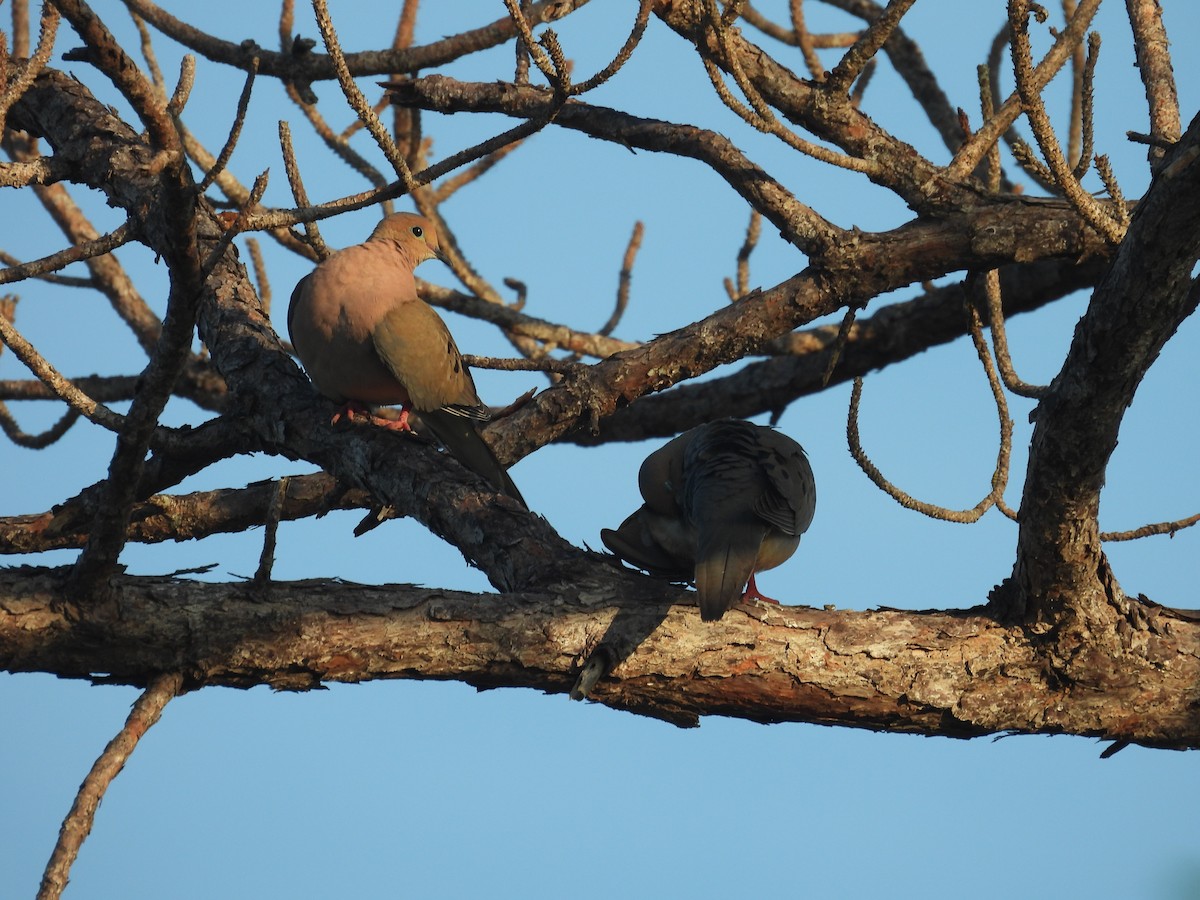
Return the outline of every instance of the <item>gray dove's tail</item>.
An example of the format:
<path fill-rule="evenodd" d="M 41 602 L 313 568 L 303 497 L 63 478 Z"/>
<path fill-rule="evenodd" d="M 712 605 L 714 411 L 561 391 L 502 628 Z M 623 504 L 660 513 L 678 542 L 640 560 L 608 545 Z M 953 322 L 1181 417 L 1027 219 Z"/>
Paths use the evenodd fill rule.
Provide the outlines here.
<path fill-rule="evenodd" d="M 462 464 L 487 480 L 499 492 L 506 494 L 528 509 L 527 504 L 511 478 L 477 430 L 473 420 L 464 416 L 442 409 L 419 413 L 421 419 L 437 438 L 453 455 Z"/>
<path fill-rule="evenodd" d="M 757 556 L 767 531 L 766 527 L 742 526 L 738 528 L 716 528 L 711 531 L 701 524 L 695 567 L 695 582 L 698 593 L 702 621 L 717 621 L 741 599 L 748 580 L 753 573 Z"/>

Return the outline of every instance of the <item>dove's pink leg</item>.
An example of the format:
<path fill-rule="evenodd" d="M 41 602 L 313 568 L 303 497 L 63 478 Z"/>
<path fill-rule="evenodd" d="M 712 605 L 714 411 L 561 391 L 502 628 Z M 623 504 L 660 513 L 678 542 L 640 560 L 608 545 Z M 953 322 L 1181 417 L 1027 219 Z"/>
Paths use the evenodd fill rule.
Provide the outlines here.
<path fill-rule="evenodd" d="M 373 414 L 367 406 L 356 401 L 347 401 L 331 418 L 331 424 L 335 424 L 344 419 L 352 424 L 358 416 L 364 417 L 371 423 L 391 430 L 404 431 L 411 431 L 412 429 L 409 423 L 409 406 L 403 406 L 397 418 L 386 418 Z"/>
<path fill-rule="evenodd" d="M 780 601 L 769 597 L 761 593 L 758 589 L 755 582 L 754 574 L 752 573 L 750 577 L 744 594 L 742 599 L 757 599 L 775 605 L 780 605 Z"/>
<path fill-rule="evenodd" d="M 344 418 L 347 422 L 353 423 L 356 415 L 364 415 L 370 418 L 370 414 L 368 408 L 362 404 L 355 401 L 346 401 L 334 414 L 331 418 L 330 424 L 336 424 Z"/>
<path fill-rule="evenodd" d="M 409 406 L 405 405 L 401 409 L 399 415 L 394 419 L 371 415 L 371 421 L 375 424 L 391 430 L 406 432 L 413 430 L 409 422 Z"/>

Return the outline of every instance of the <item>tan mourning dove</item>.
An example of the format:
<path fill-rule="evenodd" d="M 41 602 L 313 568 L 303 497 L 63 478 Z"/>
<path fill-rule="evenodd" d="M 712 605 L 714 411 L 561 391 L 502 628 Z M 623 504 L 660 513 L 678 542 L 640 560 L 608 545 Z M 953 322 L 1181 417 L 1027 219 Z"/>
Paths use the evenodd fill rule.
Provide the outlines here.
<path fill-rule="evenodd" d="M 436 228 L 427 218 L 402 212 L 383 219 L 364 243 L 335 252 L 295 286 L 288 313 L 288 331 L 297 354 L 320 393 L 344 405 L 333 421 L 356 410 L 383 405 L 402 405 L 399 421 L 392 422 L 372 416 L 373 422 L 408 431 L 408 411 L 415 410 L 433 433 L 460 462 L 488 480 L 499 491 L 525 504 L 517 488 L 478 432 L 474 423 L 489 417 L 449 330 L 434 309 L 418 297 L 413 271 L 422 261 L 441 257 Z"/>
<path fill-rule="evenodd" d="M 639 487 L 645 502 L 615 530 L 603 529 L 600 536 L 607 547 L 624 560 L 655 575 L 681 581 L 694 581 L 697 588 L 702 620 L 717 621 L 744 596 L 776 602 L 758 592 L 753 574 L 779 565 L 793 554 L 815 511 L 815 480 L 802 446 L 776 430 L 741 420 L 724 419 L 686 431 L 646 458 L 639 471 Z"/>

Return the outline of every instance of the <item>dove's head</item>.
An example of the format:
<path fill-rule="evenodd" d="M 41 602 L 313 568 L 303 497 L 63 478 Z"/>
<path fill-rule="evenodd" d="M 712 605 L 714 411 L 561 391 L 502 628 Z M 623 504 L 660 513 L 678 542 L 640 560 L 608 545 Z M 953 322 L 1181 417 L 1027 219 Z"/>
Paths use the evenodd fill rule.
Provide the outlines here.
<path fill-rule="evenodd" d="M 388 241 L 394 243 L 409 260 L 413 267 L 426 260 L 436 258 L 444 261 L 434 223 L 422 216 L 410 213 L 398 213 L 387 217 L 378 224 L 370 236 L 369 241 Z"/>

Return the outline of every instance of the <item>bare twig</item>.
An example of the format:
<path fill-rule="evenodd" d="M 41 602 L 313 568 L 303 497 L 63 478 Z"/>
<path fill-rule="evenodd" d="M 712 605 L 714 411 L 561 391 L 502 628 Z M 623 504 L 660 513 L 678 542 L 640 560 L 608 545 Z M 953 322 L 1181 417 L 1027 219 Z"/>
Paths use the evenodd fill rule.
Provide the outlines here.
<path fill-rule="evenodd" d="M 1086 64 L 1085 51 L 1082 45 L 1077 45 L 1072 54 L 1071 61 L 1072 86 L 1071 91 L 1071 106 L 1068 135 L 1067 150 L 1067 158 L 1076 169 L 1076 178 L 1082 178 L 1084 173 L 1077 170 L 1082 161 L 1086 167 L 1090 163 L 1090 150 L 1087 154 L 1082 151 L 1084 113 L 1083 112 L 1085 87 L 1084 71 Z M 1069 21 L 1076 8 L 1076 0 L 1062 0 L 1064 19 Z"/>
<path fill-rule="evenodd" d="M 1011 45 L 1015 78 L 1024 110 L 1044 159 L 1062 193 L 1086 221 L 1112 244 L 1118 244 L 1124 235 L 1125 227 L 1086 191 L 1072 173 L 1059 144 L 1040 94 L 1041 88 L 1032 67 L 1030 42 L 1028 28 L 1031 8 L 1030 0 L 1009 0 L 1009 22 L 1012 33 Z"/>
<path fill-rule="evenodd" d="M 460 190 L 489 171 L 499 162 L 521 145 L 522 141 L 515 141 L 485 156 L 472 166 L 445 180 L 434 189 L 433 200 L 435 204 L 443 203 Z"/>
<path fill-rule="evenodd" d="M 742 6 L 742 19 L 765 34 L 783 43 L 800 48 L 802 47 L 802 40 L 806 40 L 814 49 L 844 49 L 852 45 L 861 35 L 857 32 L 823 33 L 815 34 L 807 31 L 805 35 L 798 34 L 794 27 L 786 28 L 768 19 L 747 0 Z M 789 0 L 791 5 L 804 0 Z"/>
<path fill-rule="evenodd" d="M 259 591 L 266 591 L 271 580 L 277 540 L 277 534 L 290 479 L 285 475 L 274 483 L 269 502 L 264 515 L 264 530 L 263 545 L 257 570 L 253 579 L 254 587 Z"/>
<path fill-rule="evenodd" d="M 378 168 L 372 164 L 350 145 L 349 140 L 351 128 L 339 135 L 327 122 L 315 103 L 309 101 L 301 90 L 302 86 L 293 81 L 289 81 L 284 85 L 288 96 L 296 105 L 309 123 L 314 132 L 333 153 L 353 170 L 358 173 L 378 189 L 387 185 L 388 180 Z M 356 117 L 352 122 L 362 125 L 361 120 Z M 390 205 L 390 201 L 384 200 L 386 210 Z"/>
<path fill-rule="evenodd" d="M 21 68 L 15 79 L 9 84 L 0 81 L 0 88 L 3 92 L 0 96 L 0 134 L 5 130 L 5 123 L 9 109 L 25 92 L 49 60 L 57 32 L 60 16 L 58 8 L 52 3 L 46 2 L 43 6 L 38 45 L 33 56 Z M 14 8 L 14 19 L 17 14 Z"/>
<path fill-rule="evenodd" d="M 153 47 L 152 37 L 144 19 L 132 9 L 128 11 L 139 35 L 140 48 L 152 81 L 159 90 L 161 96 L 165 101 L 166 93 L 166 82 Z"/>
<path fill-rule="evenodd" d="M 605 358 L 619 352 L 636 348 L 642 344 L 575 330 L 522 313 L 516 305 L 490 303 L 479 298 L 418 280 L 420 294 L 427 302 L 448 310 L 495 324 L 503 330 L 572 352 L 599 358 Z"/>
<path fill-rule="evenodd" d="M 1051 194 L 1061 195 L 1063 191 L 1060 185 L 1056 182 L 1053 172 L 1039 159 L 1034 150 L 1025 140 L 1018 136 L 1015 129 L 1011 129 L 1007 137 L 1013 157 L 1024 172 L 1045 190 Z"/>
<path fill-rule="evenodd" d="M 78 419 L 79 413 L 74 409 L 69 409 L 55 424 L 45 431 L 35 434 L 29 434 L 19 426 L 5 402 L 0 401 L 0 429 L 14 444 L 29 449 L 43 449 L 60 439 Z M 0 325 L 7 324 L 11 326 L 15 321 L 16 297 L 8 296 L 0 296 Z M 8 345 L 4 342 L 0 342 L 0 352 Z M 0 338 L 4 329 L 0 326 Z"/>
<path fill-rule="evenodd" d="M 67 287 L 93 289 L 97 287 L 95 280 L 90 278 L 70 276 L 46 273 L 38 275 L 28 276 L 47 283 Z M 13 267 L 23 265 L 21 260 L 4 251 L 0 251 L 0 262 L 6 267 Z"/>
<path fill-rule="evenodd" d="M 891 0 L 883 14 L 873 20 L 861 37 L 847 52 L 831 72 L 826 82 L 831 90 L 845 92 L 862 71 L 867 62 L 872 59 L 898 26 L 900 20 L 916 0 Z"/>
<path fill-rule="evenodd" d="M 525 14 L 517 0 L 504 0 L 510 18 L 516 29 L 526 53 L 554 88 L 556 93 L 564 97 L 568 95 L 570 90 L 569 75 L 557 67 L 549 55 L 535 38 Z M 549 34 L 556 47 L 556 40 L 553 40 L 553 32 L 548 29 L 543 34 L 543 39 Z"/>
<path fill-rule="evenodd" d="M 723 103 L 746 122 L 761 132 L 775 136 L 797 151 L 825 163 L 868 175 L 876 174 L 879 168 L 877 163 L 839 153 L 800 137 L 781 123 L 775 114 L 744 72 L 737 54 L 733 52 L 729 44 L 727 31 L 717 10 L 715 0 L 706 0 L 710 24 L 721 48 L 723 57 L 735 82 L 749 103 L 749 108 L 735 98 L 724 81 L 720 69 L 705 55 L 702 60 L 711 83 Z"/>
<path fill-rule="evenodd" d="M 67 432 L 79 419 L 79 413 L 74 409 L 68 409 L 54 425 L 44 431 L 34 434 L 27 433 L 17 423 L 6 403 L 0 401 L 0 430 L 15 444 L 26 449 L 41 450 L 51 445 L 63 437 Z"/>
<path fill-rule="evenodd" d="M 327 0 L 311 0 L 319 29 L 336 71 L 338 82 L 347 101 L 392 166 L 407 192 L 412 192 L 417 186 L 404 156 L 356 84 L 347 64 L 329 14 Z"/>
<path fill-rule="evenodd" d="M 118 433 L 124 422 L 124 418 L 91 398 L 78 389 L 71 381 L 60 374 L 20 333 L 5 315 L 0 315 L 0 338 L 26 367 L 74 410 L 96 424 Z"/>
<path fill-rule="evenodd" d="M 1030 384 L 1020 379 L 1016 374 L 1011 358 L 1007 341 L 999 274 L 997 270 L 990 270 L 974 283 L 982 288 L 989 316 L 989 326 L 992 336 L 997 363 L 1001 377 L 1006 387 L 1015 394 L 1029 398 L 1038 399 L 1046 394 L 1048 387 Z"/>
<path fill-rule="evenodd" d="M 238 102 L 234 121 L 227 139 L 214 164 L 205 175 L 203 181 L 196 187 L 199 193 L 205 192 L 226 167 L 240 136 L 248 108 L 252 90 L 257 72 L 257 58 L 255 58 L 246 79 Z"/>
<path fill-rule="evenodd" d="M 246 240 L 246 246 L 251 259 L 258 295 L 264 311 L 269 317 L 271 312 L 272 296 L 271 284 L 259 241 L 255 238 L 249 236 Z"/>
<path fill-rule="evenodd" d="M 1127 531 L 1117 532 L 1100 532 L 1100 539 L 1104 541 L 1118 542 L 1138 539 L 1150 536 L 1165 534 L 1173 538 L 1176 532 L 1193 526 L 1200 522 L 1200 513 L 1180 520 L 1145 525 L 1139 528 Z"/>
<path fill-rule="evenodd" d="M 618 278 L 618 288 L 614 310 L 607 322 L 601 327 L 597 333 L 604 336 L 610 336 L 621 320 L 628 305 L 632 270 L 643 238 L 644 224 L 639 220 L 634 226 L 623 258 L 622 265 Z"/>
<path fill-rule="evenodd" d="M 830 350 L 827 363 L 822 378 L 822 386 L 828 385 L 845 348 L 858 311 L 863 307 L 851 303 L 847 309 L 840 324 L 836 338 Z"/>
<path fill-rule="evenodd" d="M 984 159 L 986 166 L 983 173 L 983 180 L 988 190 L 994 192 L 998 191 L 1001 185 L 1003 176 L 999 143 L 994 143 L 989 147 Z M 986 65 L 981 65 L 976 68 L 979 87 L 981 117 L 984 122 L 990 120 L 994 114 L 994 98 L 990 68 Z"/>
<path fill-rule="evenodd" d="M 182 113 L 190 96 L 194 84 L 195 74 L 195 57 L 190 54 L 185 54 L 181 60 L 180 69 L 180 75 L 175 90 L 166 105 L 165 110 L 167 115 L 177 119 Z"/>
<path fill-rule="evenodd" d="M 964 177 L 975 170 L 990 146 L 1000 139 L 1022 112 L 1022 95 L 1015 93 L 998 105 L 995 115 L 983 123 L 958 151 L 947 170 L 948 177 Z M 1040 92 L 1071 57 L 1075 47 L 1081 43 L 1101 0 L 1082 0 L 1074 15 L 1063 30 L 1058 34 L 1052 46 L 1031 74 L 1029 88 L 1035 92 Z M 997 36 L 996 46 L 1002 49 L 1009 36 L 1006 30 Z M 993 76 L 993 84 L 999 83 Z"/>
<path fill-rule="evenodd" d="M 545 355 L 534 358 L 501 358 L 481 356 L 463 353 L 462 358 L 469 367 L 501 371 L 521 371 L 544 372 L 561 375 L 575 374 L 587 367 L 582 364 L 569 360 L 560 360 Z"/>
<path fill-rule="evenodd" d="M 137 504 L 128 528 L 127 538 L 130 542 L 151 543 L 195 540 L 215 534 L 244 532 L 264 524 L 265 514 L 277 492 L 276 481 L 264 481 L 233 489 L 229 488 L 183 494 L 153 494 Z M 76 549 L 84 545 L 89 516 L 78 508 L 83 504 L 68 502 L 43 513 L 0 518 L 0 554 L 32 553 L 55 549 Z M 342 487 L 328 473 L 319 472 L 309 475 L 289 477 L 288 489 L 282 497 L 281 522 L 323 515 L 332 509 L 357 509 L 369 506 L 372 499 L 366 491 Z"/>
<path fill-rule="evenodd" d="M 883 46 L 889 61 L 896 70 L 942 139 L 944 145 L 953 153 L 960 147 L 965 137 L 956 120 L 955 109 L 928 65 L 920 46 L 906 35 L 902 28 L 895 27 Z M 873 0 L 824 0 L 830 4 L 870 23 L 884 15 L 885 9 Z M 866 78 L 868 70 L 864 68 L 860 83 Z"/>
<path fill-rule="evenodd" d="M 55 4 L 90 49 L 86 57 L 101 70 L 129 102 L 140 119 L 146 127 L 154 145 L 159 149 L 172 153 L 181 150 L 179 136 L 168 114 L 160 90 L 146 78 L 103 22 L 88 6 L 84 0 L 55 0 Z"/>
<path fill-rule="evenodd" d="M 268 185 L 269 177 L 269 170 L 264 170 L 255 180 L 245 206 L 234 215 L 232 221 L 225 220 L 221 237 L 211 249 L 201 268 L 201 279 L 207 279 L 235 237 L 240 234 L 250 210 L 255 208 L 259 205 Z"/>
<path fill-rule="evenodd" d="M 1113 201 L 1113 216 L 1123 228 L 1128 226 L 1131 220 L 1131 214 L 1107 156 L 1102 154 L 1095 157 L 1095 166 L 1108 194 Z"/>
<path fill-rule="evenodd" d="M 349 211 L 363 209 L 403 195 L 408 191 L 402 183 L 393 183 L 386 186 L 303 208 L 266 211 L 249 217 L 243 231 L 273 230 L 320 220 Z M 428 184 L 445 174 L 529 136 L 544 127 L 549 120 L 540 118 L 527 121 L 507 131 L 481 142 L 429 166 L 412 177 L 417 185 Z M 399 83 L 389 82 L 386 86 L 392 87 Z"/>
<path fill-rule="evenodd" d="M 872 59 L 867 62 L 858 78 L 855 82 L 850 92 L 850 101 L 852 106 L 856 109 L 860 107 L 867 88 L 877 68 L 877 59 Z"/>
<path fill-rule="evenodd" d="M 178 694 L 182 687 L 182 675 L 177 672 L 158 676 L 136 701 L 124 725 L 97 760 L 82 784 L 70 811 L 62 824 L 57 844 L 47 864 L 37 896 L 38 900 L 55 900 L 60 897 L 67 884 L 71 867 L 92 827 L 97 809 L 109 785 L 122 769 L 141 738 L 159 719 L 166 704 Z"/>
<path fill-rule="evenodd" d="M 873 483 L 903 506 L 935 519 L 967 524 L 977 521 L 992 506 L 1002 502 L 1009 474 L 1013 425 L 1004 396 L 1003 387 L 984 340 L 978 315 L 973 306 L 968 305 L 967 312 L 972 340 L 987 377 L 998 416 L 1000 436 L 996 463 L 993 471 L 990 492 L 971 509 L 953 510 L 918 500 L 891 483 L 869 459 L 862 447 L 858 427 L 858 410 L 861 397 L 863 378 L 854 378 L 847 425 L 847 434 L 850 450 L 856 462 Z M 1010 518 L 1014 517 L 1006 507 L 1002 507 Z"/>
<path fill-rule="evenodd" d="M 425 148 L 422 136 L 422 110 L 392 105 L 392 125 L 393 137 L 397 142 L 411 169 L 423 168 L 422 155 Z M 402 50 L 412 46 L 414 40 L 419 0 L 404 0 L 392 42 L 392 50 Z M 377 114 L 381 114 L 391 104 L 385 91 L 374 107 Z M 362 127 L 362 122 L 356 118 L 345 132 L 347 137 Z M 385 210 L 386 214 L 391 214 L 392 210 L 389 205 Z M 391 73 L 398 78 L 403 73 Z"/>
<path fill-rule="evenodd" d="M 993 503 L 991 493 L 973 508 L 966 510 L 953 510 L 919 500 L 892 484 L 871 461 L 862 447 L 858 423 L 859 406 L 861 398 L 863 379 L 856 376 L 853 385 L 847 423 L 847 436 L 849 448 L 853 457 L 861 469 L 874 484 L 906 508 L 923 514 L 931 518 L 965 524 L 977 521 Z"/>
<path fill-rule="evenodd" d="M 309 207 L 309 199 L 302 177 L 292 141 L 290 127 L 286 121 L 280 120 L 278 124 L 278 131 L 286 172 L 293 195 L 298 207 L 302 209 Z M 326 259 L 331 253 L 321 234 L 316 220 L 303 222 L 307 242 L 319 260 Z"/>
<path fill-rule="evenodd" d="M 579 95 L 591 90 L 607 82 L 629 59 L 640 41 L 648 23 L 650 13 L 654 4 L 652 0 L 640 0 L 637 14 L 629 36 L 612 61 L 595 75 L 581 83 L 572 86 L 571 95 Z"/>
<path fill-rule="evenodd" d="M 33 192 L 72 246 L 90 248 L 82 257 L 99 292 L 107 298 L 114 311 L 133 333 L 138 343 L 147 354 L 151 353 L 161 334 L 162 324 L 159 315 L 153 311 L 128 272 L 115 255 L 105 250 L 93 252 L 100 247 L 95 242 L 104 240 L 63 183 L 35 187 Z M 15 139 L 11 141 L 12 152 L 19 158 L 28 159 L 38 152 L 31 141 Z M 132 232 L 127 229 L 123 232 L 125 242 L 132 239 Z M 119 229 L 111 234 L 115 236 L 123 230 Z"/>
<path fill-rule="evenodd" d="M 805 21 L 803 4 L 805 0 L 789 0 L 789 10 L 792 27 L 792 33 L 798 45 L 807 68 L 814 79 L 819 82 L 824 80 L 826 76 L 825 68 L 816 52 L 813 36 L 808 30 Z"/>
<path fill-rule="evenodd" d="M 750 269 L 749 261 L 761 235 L 761 213 L 752 209 L 745 237 L 736 257 L 736 283 L 727 278 L 723 282 L 731 302 L 746 296 L 749 292 Z"/>
<path fill-rule="evenodd" d="M 1076 179 L 1082 179 L 1089 167 L 1094 150 L 1094 88 L 1095 70 L 1098 59 L 1100 43 L 1100 34 L 1093 32 L 1088 35 L 1088 47 L 1079 77 L 1078 104 L 1073 93 L 1072 108 L 1071 143 L 1070 158 L 1073 162 L 1073 174 Z"/>
<path fill-rule="evenodd" d="M 1134 36 L 1136 59 L 1143 83 L 1148 105 L 1152 136 L 1170 144 L 1180 139 L 1181 123 L 1178 97 L 1170 55 L 1168 38 L 1162 20 L 1162 9 L 1158 0 L 1125 0 Z M 1156 169 L 1164 154 L 1158 146 L 1153 146 L 1150 152 L 1152 169 Z"/>
<path fill-rule="evenodd" d="M 9 284 L 29 278 L 41 277 L 48 273 L 57 271 L 73 263 L 105 254 L 131 240 L 131 232 L 126 223 L 115 230 L 97 239 L 73 246 L 40 259 L 20 264 L 10 265 L 0 271 L 0 284 Z"/>
<path fill-rule="evenodd" d="M 30 42 L 30 28 L 28 4 L 28 0 L 14 0 L 10 4 L 12 15 L 13 55 L 23 58 L 29 56 Z"/>

